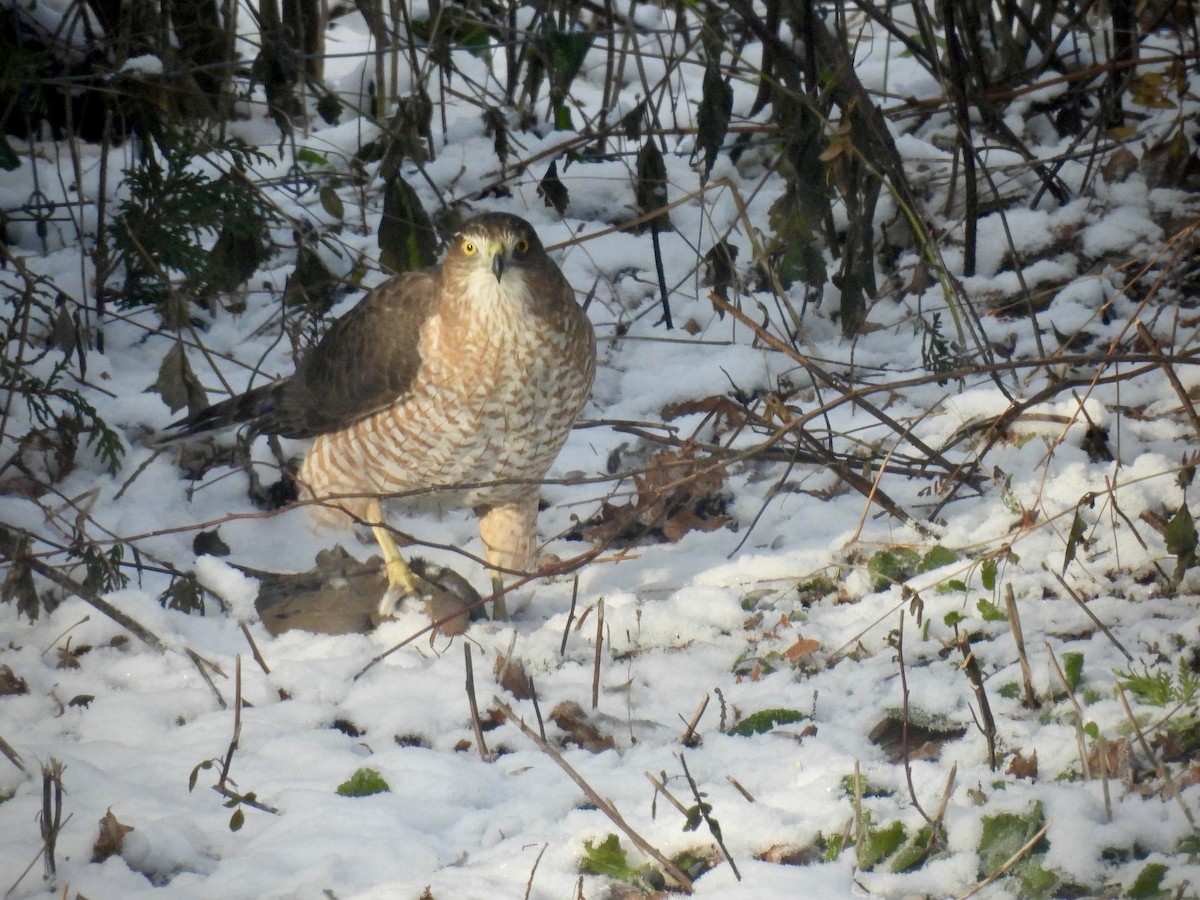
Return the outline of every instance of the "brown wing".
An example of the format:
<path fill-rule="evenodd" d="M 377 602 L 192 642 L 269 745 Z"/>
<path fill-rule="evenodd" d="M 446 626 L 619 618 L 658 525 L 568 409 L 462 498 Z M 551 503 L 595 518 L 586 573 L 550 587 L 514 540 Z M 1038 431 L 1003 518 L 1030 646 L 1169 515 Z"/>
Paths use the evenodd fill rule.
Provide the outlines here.
<path fill-rule="evenodd" d="M 271 409 L 264 414 L 256 431 L 294 438 L 306 438 L 344 428 L 359 419 L 400 402 L 408 392 L 420 366 L 419 341 L 422 324 L 433 311 L 440 293 L 440 267 L 432 267 L 395 277 L 367 294 L 349 313 L 337 320 L 310 354 L 306 356 L 293 376 L 277 386 Z"/>

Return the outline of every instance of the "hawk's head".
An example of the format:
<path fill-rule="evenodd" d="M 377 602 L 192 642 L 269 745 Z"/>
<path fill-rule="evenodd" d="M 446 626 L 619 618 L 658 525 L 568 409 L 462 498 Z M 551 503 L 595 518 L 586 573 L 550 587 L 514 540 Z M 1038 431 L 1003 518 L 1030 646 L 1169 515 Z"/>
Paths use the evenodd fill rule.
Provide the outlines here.
<path fill-rule="evenodd" d="M 470 219 L 452 239 L 445 261 L 447 267 L 454 275 L 471 277 L 488 271 L 502 285 L 506 275 L 524 275 L 520 270 L 532 270 L 554 265 L 546 255 L 539 238 L 528 222 L 516 216 L 503 213 L 486 213 Z"/>

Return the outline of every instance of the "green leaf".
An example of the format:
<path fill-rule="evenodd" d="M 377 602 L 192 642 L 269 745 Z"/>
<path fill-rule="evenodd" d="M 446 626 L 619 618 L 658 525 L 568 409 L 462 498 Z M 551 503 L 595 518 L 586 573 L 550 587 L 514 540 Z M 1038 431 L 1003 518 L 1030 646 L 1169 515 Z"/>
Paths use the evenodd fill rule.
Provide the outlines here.
<path fill-rule="evenodd" d="M 979 859 L 979 872 L 982 878 L 989 875 L 1002 866 L 1026 844 L 1044 825 L 1043 807 L 1039 801 L 1029 812 L 1022 815 L 1011 813 L 1003 813 L 983 818 L 981 839 L 978 847 Z"/>
<path fill-rule="evenodd" d="M 1066 652 L 1062 655 L 1064 673 L 1068 684 L 1072 691 L 1076 691 L 1081 683 L 1084 660 L 1084 653 L 1072 651 Z"/>
<path fill-rule="evenodd" d="M 365 767 L 357 770 L 350 779 L 338 786 L 337 791 L 339 795 L 350 797 L 362 797 L 390 791 L 390 787 L 377 770 Z"/>
<path fill-rule="evenodd" d="M 936 545 L 925 553 L 917 567 L 917 572 L 922 573 L 932 571 L 957 561 L 959 556 L 951 550 L 940 545 Z"/>
<path fill-rule="evenodd" d="M 627 856 L 615 834 L 609 834 L 600 844 L 594 844 L 588 840 L 584 841 L 585 852 L 580 863 L 580 871 L 586 874 L 600 875 L 638 886 L 649 888 L 647 876 L 652 870 L 648 865 L 634 867 L 629 862 Z"/>
<path fill-rule="evenodd" d="M 810 718 L 805 714 L 795 710 L 780 708 L 773 708 L 759 711 L 746 717 L 729 729 L 728 734 L 747 737 L 772 731 L 776 726 L 790 724 Z"/>
<path fill-rule="evenodd" d="M 981 566 L 981 578 L 984 589 L 988 591 L 994 591 L 995 587 L 997 571 L 997 562 L 993 559 L 985 559 Z"/>
<path fill-rule="evenodd" d="M 1021 687 L 1015 682 L 1008 682 L 1000 687 L 998 693 L 1003 697 L 1007 699 L 1014 700 L 1020 697 L 1021 693 Z"/>
<path fill-rule="evenodd" d="M 1164 531 L 1167 552 L 1177 557 L 1186 557 L 1194 561 L 1196 555 L 1197 545 L 1197 532 L 1193 517 L 1185 502 L 1168 523 Z"/>
<path fill-rule="evenodd" d="M 984 598 L 980 598 L 977 602 L 976 606 L 982 617 L 985 622 L 1002 622 L 1007 620 L 1005 613 L 999 609 L 997 605 Z"/>
<path fill-rule="evenodd" d="M 865 870 L 870 870 L 895 852 L 905 840 L 907 833 L 901 821 L 896 820 L 886 827 L 870 830 L 864 837 L 862 844 L 858 849 L 858 861 L 859 867 Z"/>
<path fill-rule="evenodd" d="M 190 775 L 188 787 L 189 793 L 193 791 L 197 783 L 199 774 L 201 770 L 210 770 L 213 766 L 212 760 L 207 760 L 195 766 Z"/>
<path fill-rule="evenodd" d="M 1132 900 L 1156 900 L 1170 896 L 1169 892 L 1162 890 L 1161 883 L 1167 872 L 1167 865 L 1160 863 L 1148 863 L 1143 868 L 1125 895 Z"/>
<path fill-rule="evenodd" d="M 237 832 L 244 826 L 245 816 L 243 809 L 239 806 L 232 814 L 229 823 L 229 827 L 232 832 Z"/>
<path fill-rule="evenodd" d="M 911 871 L 923 864 L 927 857 L 926 849 L 929 845 L 932 832 L 928 825 L 924 825 L 897 850 L 888 861 L 887 870 L 896 873 Z"/>
<path fill-rule="evenodd" d="M 297 162 L 316 167 L 324 167 L 329 165 L 328 158 L 313 150 L 308 148 L 301 148 L 296 154 L 296 158 Z"/>
<path fill-rule="evenodd" d="M 952 629 L 959 624 L 967 619 L 966 615 L 958 611 L 950 611 L 944 616 L 943 620 L 947 627 Z"/>
<path fill-rule="evenodd" d="M 920 556 L 912 549 L 900 547 L 891 549 L 880 550 L 868 561 L 868 571 L 872 577 L 871 581 L 873 590 L 883 590 L 893 584 L 899 584 L 912 576 L 920 562 Z"/>
<path fill-rule="evenodd" d="M 385 192 L 383 212 L 378 234 L 378 242 L 380 249 L 380 263 L 397 274 L 415 270 L 434 264 L 437 260 L 438 241 L 433 225 L 414 190 L 397 174 L 388 180 Z"/>
<path fill-rule="evenodd" d="M 1070 563 L 1074 560 L 1078 548 L 1083 545 L 1086 527 L 1081 515 L 1077 510 L 1073 519 L 1067 542 L 1062 570 L 1064 575 Z"/>

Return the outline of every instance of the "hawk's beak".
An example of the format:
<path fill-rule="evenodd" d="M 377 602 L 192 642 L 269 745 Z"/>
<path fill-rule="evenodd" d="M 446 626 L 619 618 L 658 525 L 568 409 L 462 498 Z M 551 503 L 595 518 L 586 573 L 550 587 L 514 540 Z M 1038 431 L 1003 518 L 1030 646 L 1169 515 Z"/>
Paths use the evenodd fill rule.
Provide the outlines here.
<path fill-rule="evenodd" d="M 505 248 L 500 242 L 496 242 L 491 246 L 492 256 L 492 270 L 499 283 L 505 270 L 506 266 L 506 259 Z"/>

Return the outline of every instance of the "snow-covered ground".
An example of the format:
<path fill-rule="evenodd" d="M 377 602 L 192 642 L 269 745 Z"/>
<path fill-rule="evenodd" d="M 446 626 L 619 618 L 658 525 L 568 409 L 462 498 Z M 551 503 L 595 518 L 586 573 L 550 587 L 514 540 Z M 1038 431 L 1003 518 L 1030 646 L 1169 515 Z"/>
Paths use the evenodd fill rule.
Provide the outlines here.
<path fill-rule="evenodd" d="M 795 417 L 838 399 L 791 355 L 765 347 L 745 321 L 713 309 L 701 259 L 727 231 L 747 286 L 737 298 L 750 321 L 785 336 L 785 316 L 768 293 L 751 293 L 753 250 L 738 205 L 763 238 L 781 183 L 765 150 L 718 159 L 706 192 L 670 211 L 674 230 L 660 236 L 675 330 L 662 327 L 650 235 L 607 231 L 634 215 L 633 142 L 614 142 L 623 155 L 557 166 L 571 201 L 561 217 L 536 192 L 554 151 L 575 136 L 547 128 L 512 134 L 514 159 L 537 161 L 503 181 L 510 194 L 471 199 L 504 175 L 476 107 L 445 95 L 447 131 L 434 114 L 436 157 L 412 183 L 428 211 L 447 203 L 517 213 L 533 223 L 587 306 L 598 335 L 600 364 L 591 401 L 551 473 L 539 526 L 546 552 L 568 561 L 592 545 L 563 539 L 610 504 L 636 500 L 632 477 L 657 451 L 628 427 L 660 434 L 672 404 L 672 435 L 740 453 L 720 487 L 730 524 L 671 542 L 610 549 L 572 574 L 519 590 L 510 600 L 511 622 L 476 622 L 463 638 L 420 638 L 367 669 L 369 662 L 428 623 L 415 606 L 366 635 L 267 634 L 255 615 L 256 583 L 232 566 L 300 572 L 336 542 L 364 560 L 376 549 L 352 535 L 313 530 L 302 508 L 264 516 L 249 504 L 244 473 L 217 467 L 192 484 L 150 438 L 176 417 L 150 387 L 175 339 L 148 310 L 105 319 L 106 353 L 88 353 L 86 381 L 67 379 L 123 437 L 127 450 L 115 475 L 83 449 L 78 467 L 36 500 L 0 494 L 0 523 L 38 536 L 31 549 L 57 567 L 76 534 L 135 547 L 147 568 L 104 598 L 168 645 L 160 653 L 81 599 L 39 580 L 61 602 L 34 622 L 0 603 L 0 735 L 14 755 L 0 761 L 0 887 L 14 896 L 448 898 L 608 896 L 604 876 L 580 873 L 587 848 L 617 834 L 633 868 L 651 861 L 558 763 L 498 710 L 539 728 L 534 701 L 492 674 L 497 657 L 512 655 L 533 680 L 547 741 L 633 831 L 668 858 L 690 851 L 713 867 L 694 878 L 697 897 L 959 896 L 979 884 L 1045 824 L 1044 841 L 980 896 L 1124 894 L 1158 862 L 1164 895 L 1196 895 L 1200 766 L 1194 755 L 1200 639 L 1193 571 L 1169 592 L 1176 563 L 1161 529 L 1196 493 L 1179 482 L 1198 437 L 1177 391 L 1143 346 L 1136 363 L 1101 369 L 1096 361 L 1115 340 L 1132 349 L 1139 320 L 1169 356 L 1195 352 L 1195 297 L 1157 289 L 1155 279 L 1195 247 L 1196 195 L 1148 185 L 1137 165 L 1108 184 L 1083 155 L 1057 172 L 1078 198 L 982 218 L 977 273 L 963 283 L 990 341 L 1015 365 L 930 381 L 924 347 L 935 312 L 948 341 L 957 337 L 941 284 L 913 277 L 919 259 L 902 253 L 855 341 L 841 338 L 836 287 L 804 308 L 802 354 L 863 389 L 871 405 L 956 464 L 984 451 L 980 481 L 946 499 L 945 470 L 907 476 L 856 469 L 927 531 L 887 514 L 827 467 L 753 453 L 784 420 L 767 402 L 778 391 Z M 211 359 L 234 390 L 292 370 L 291 343 L 281 337 L 279 297 L 296 255 L 284 249 L 250 280 L 243 313 L 219 312 L 184 337 L 192 367 L 215 400 L 222 389 Z M 339 228 L 316 194 L 271 193 L 285 215 L 318 224 L 326 263 L 341 274 L 376 258 L 381 196 L 342 188 L 346 227 Z M 465 510 L 395 523 L 431 546 L 418 552 L 459 571 L 482 591 L 487 572 L 451 548 L 482 555 L 474 517 Z M 52 230 L 44 248 L 32 228 L 10 227 L 13 253 L 72 297 L 84 296 L 78 243 L 70 229 Z M 921 456 L 916 446 L 864 407 L 841 402 L 807 424 L 859 442 L 865 458 Z M 897 137 L 904 159 L 927 180 L 931 216 L 947 208 L 949 120 L 940 114 Z M 907 97 L 942 93 L 879 34 L 857 46 L 867 86 Z M 889 851 L 869 870 L 846 839 L 918 834 L 929 814 L 945 831 L 927 859 L 901 873 Z M 1154 771 L 1117 693 L 1115 671 L 1170 675 L 1166 706 L 1127 689 L 1134 716 L 1182 795 Z M 55 760 L 65 789 L 56 881 L 42 881 L 43 766 Z M 28 199 L 34 164 L 44 191 L 62 190 L 58 158 L 21 147 L 23 167 L 0 177 L 0 207 L 15 209 Z M 295 139 L 339 169 L 377 129 L 348 118 Z M 162 607 L 166 565 L 191 571 L 229 607 L 191 615 Z M 946 735 L 904 764 L 876 727 L 908 708 L 912 726 L 933 724 Z M 271 121 L 257 115 L 232 127 L 277 162 L 252 172 L 257 180 L 285 175 L 293 160 Z M 954 640 L 968 632 L 995 723 L 998 767 L 991 769 L 976 698 Z M 1198 112 L 1196 73 L 1175 110 L 1150 119 L 1129 147 L 1137 156 Z M 1046 159 L 1069 149 L 1038 117 L 1029 98 L 1009 105 L 1008 118 Z M 665 157 L 672 201 L 700 189 L 689 138 L 670 138 Z M 607 69 L 599 41 L 571 90 L 576 110 L 597 110 Z M 715 425 L 694 402 L 718 395 L 744 400 L 760 426 Z M 459 93 L 503 79 L 502 62 L 460 53 Z M 1039 709 L 1022 705 L 1022 673 L 1004 599 L 1013 591 Z M 580 747 L 580 729 L 551 721 L 561 703 L 577 703 L 612 748 Z M 687 809 L 697 806 L 686 764 L 733 863 L 723 861 L 709 824 L 688 819 L 656 790 L 652 775 Z M 692 121 L 701 91 L 701 67 L 686 68 L 668 120 Z M 1045 296 L 1036 318 L 985 314 L 1021 291 L 1014 256 L 1027 289 Z M 119 852 L 93 863 L 100 821 L 109 812 L 129 830 Z M 367 30 L 350 14 L 331 30 L 330 53 L 361 51 Z M 1080 380 L 989 433 L 989 421 L 1065 377 Z M 939 218 L 945 264 L 962 274 L 962 222 Z M 364 766 L 380 774 L 390 790 L 356 798 L 336 789 Z M 751 736 L 733 732 L 737 722 L 771 709 L 804 716 Z M 463 651 L 470 653 L 488 757 L 476 745 Z M 650 57 L 621 92 L 622 112 L 637 104 L 642 79 L 667 75 Z M 362 82 L 361 62 L 346 56 L 327 78 L 346 93 Z M 195 533 L 217 527 L 230 555 L 195 557 Z M 18 402 L 2 438 L 6 461 L 29 424 Z M 1081 756 L 1097 769 L 1102 741 L 1113 745 L 1111 772 L 1083 778 Z M 734 121 L 749 110 L 756 85 L 735 81 Z M 1077 739 L 1075 708 L 1055 668 L 1068 667 L 1086 732 Z M 1179 389 L 1196 397 L 1200 372 L 1177 361 Z M 887 561 L 910 552 L 899 584 L 877 576 Z M 94 198 L 100 161 L 85 157 L 82 192 Z M 642 10 L 647 48 L 667 15 Z M 253 450 L 266 481 L 276 463 L 263 440 Z M 224 795 L 213 792 L 238 727 Z M 52 351 L 29 371 L 46 378 L 62 353 Z M 686 747 L 687 724 L 706 697 L 709 703 Z M 11 266 L 0 274 L 7 295 L 21 285 Z M 1088 450 L 1101 429 L 1112 459 Z M 1037 754 L 1035 774 L 1010 764 Z M 1043 352 L 1070 358 L 1027 366 Z M 290 225 L 273 236 L 292 248 Z"/>

